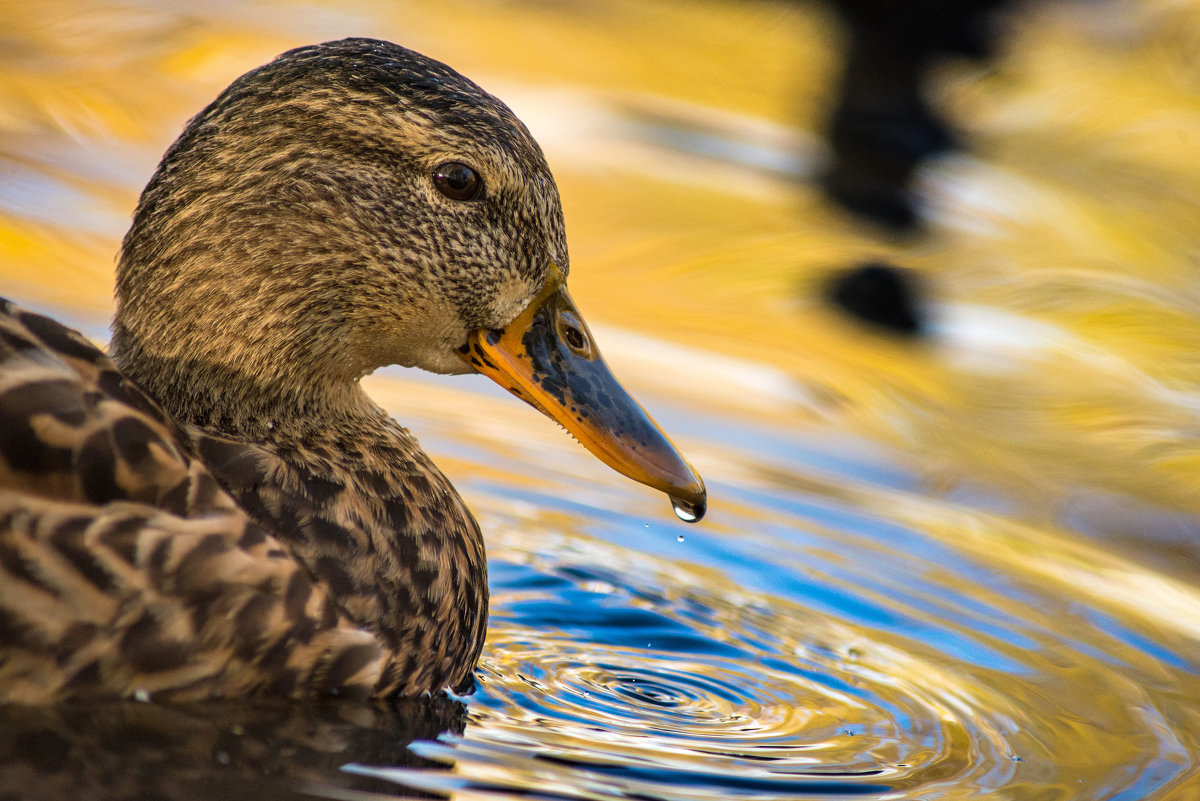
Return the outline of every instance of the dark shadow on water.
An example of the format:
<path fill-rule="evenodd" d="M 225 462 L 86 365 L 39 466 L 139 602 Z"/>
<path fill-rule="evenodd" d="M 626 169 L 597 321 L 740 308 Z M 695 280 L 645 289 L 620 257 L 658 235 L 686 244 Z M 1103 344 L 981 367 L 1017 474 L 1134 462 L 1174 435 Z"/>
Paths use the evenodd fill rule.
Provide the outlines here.
<path fill-rule="evenodd" d="M 133 702 L 90 703 L 40 707 L 0 706 L 0 799 L 114 799 L 152 801 L 174 799 L 208 799 L 260 801 L 322 797 L 348 797 L 360 793 L 399 794 L 396 785 L 342 771 L 346 763 L 428 768 L 442 765 L 414 754 L 407 746 L 415 740 L 430 740 L 445 732 L 461 734 L 466 724 L 466 706 L 445 696 L 390 703 L 297 702 L 285 700 L 209 702 L 172 706 Z M 400 797 L 427 798 L 438 797 L 404 790 Z"/>
<path fill-rule="evenodd" d="M 733 794 L 759 794 L 782 798 L 817 795 L 842 796 L 880 795 L 891 791 L 890 786 L 854 781 L 858 779 L 874 777 L 883 772 L 878 770 L 850 771 L 825 771 L 815 770 L 806 774 L 777 774 L 770 776 L 753 776 L 730 773 L 716 775 L 710 772 L 669 769 L 631 765 L 589 764 L 544 755 L 539 757 L 542 761 L 554 762 L 629 782 L 637 781 L 644 786 L 660 785 L 666 788 L 691 786 L 709 789 L 722 788 Z M 669 797 L 669 792 L 663 796 L 643 792 L 627 796 L 654 799 Z"/>
<path fill-rule="evenodd" d="M 925 159 L 968 145 L 928 98 L 933 70 L 948 59 L 967 57 L 981 62 L 992 57 L 999 48 L 1001 12 L 1017 4 L 1014 0 L 915 0 L 901 4 L 879 0 L 827 0 L 827 4 L 843 21 L 846 39 L 844 71 L 825 130 L 834 158 L 821 183 L 830 197 L 852 213 L 899 233 L 912 233 L 921 227 L 919 203 L 910 186 L 918 169 Z"/>
<path fill-rule="evenodd" d="M 877 332 L 912 341 L 917 339 L 927 332 L 929 326 L 926 296 L 923 278 L 916 272 L 882 261 L 869 261 L 833 272 L 826 280 L 825 295 L 830 304 L 861 324 Z"/>

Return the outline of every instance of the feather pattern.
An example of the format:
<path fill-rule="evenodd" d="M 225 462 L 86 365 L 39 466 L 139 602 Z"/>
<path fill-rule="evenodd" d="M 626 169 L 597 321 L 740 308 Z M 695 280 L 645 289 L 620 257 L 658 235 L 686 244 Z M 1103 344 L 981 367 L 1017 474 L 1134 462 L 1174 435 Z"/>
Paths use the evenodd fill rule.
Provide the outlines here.
<path fill-rule="evenodd" d="M 564 287 L 568 263 L 559 195 L 539 147 L 507 106 L 446 66 L 388 42 L 350 39 L 292 50 L 238 79 L 189 123 L 164 157 L 142 195 L 118 259 L 113 337 L 108 356 L 75 331 L 0 300 L 0 703 L 141 697 L 181 701 L 218 696 L 410 696 L 471 687 L 487 624 L 486 558 L 480 528 L 451 484 L 406 431 L 365 395 L 358 380 L 380 366 L 395 364 L 460 374 L 486 364 L 492 379 L 516 388 L 499 363 L 528 383 L 519 395 L 587 437 L 588 447 L 623 473 L 704 510 L 704 483 L 605 367 Z"/>
<path fill-rule="evenodd" d="M 481 531 L 454 489 L 408 433 L 362 393 L 357 378 L 383 364 L 400 362 L 453 373 L 470 371 L 456 352 L 474 327 L 503 327 L 538 292 L 551 260 L 566 260 L 558 198 L 539 148 L 507 107 L 446 66 L 389 43 L 355 39 L 294 50 L 241 78 L 190 123 L 166 156 L 142 197 L 119 261 L 112 359 L 73 330 L 5 301 L 0 304 L 0 702 L 38 703 L 68 698 L 151 697 L 177 700 L 250 694 L 391 696 L 470 688 L 487 621 L 486 563 Z M 476 164 L 490 190 L 478 204 L 455 204 L 433 193 L 428 175 L 439 162 L 454 159 Z"/>
<path fill-rule="evenodd" d="M 156 403 L 117 371 L 110 359 L 74 331 L 6 302 L 0 303 L 0 469 L 0 689 L 7 701 L 34 703 L 60 698 L 143 693 L 179 699 L 260 692 L 295 694 L 385 692 L 390 656 L 378 639 L 354 624 L 281 542 L 237 504 L 197 456 L 183 432 Z"/>

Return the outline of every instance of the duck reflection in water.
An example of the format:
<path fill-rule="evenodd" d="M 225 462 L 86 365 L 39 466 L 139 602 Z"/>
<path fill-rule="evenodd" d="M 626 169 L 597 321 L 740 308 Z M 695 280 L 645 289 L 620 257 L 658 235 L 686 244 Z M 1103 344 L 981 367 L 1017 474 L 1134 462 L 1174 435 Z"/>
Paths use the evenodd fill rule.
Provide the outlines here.
<path fill-rule="evenodd" d="M 408 747 L 413 741 L 432 740 L 445 733 L 463 733 L 467 711 L 462 702 L 440 695 L 387 702 L 263 698 L 252 701 L 209 700 L 182 704 L 158 704 L 133 701 L 67 703 L 41 706 L 11 705 L 0 710 L 0 791 L 5 798 L 56 799 L 222 799 L 226 801 L 271 801 L 275 799 L 368 797 L 372 793 L 384 793 L 388 797 L 429 797 L 419 793 L 409 793 L 391 783 L 344 770 L 348 763 L 429 769 L 443 766 L 419 756 Z"/>

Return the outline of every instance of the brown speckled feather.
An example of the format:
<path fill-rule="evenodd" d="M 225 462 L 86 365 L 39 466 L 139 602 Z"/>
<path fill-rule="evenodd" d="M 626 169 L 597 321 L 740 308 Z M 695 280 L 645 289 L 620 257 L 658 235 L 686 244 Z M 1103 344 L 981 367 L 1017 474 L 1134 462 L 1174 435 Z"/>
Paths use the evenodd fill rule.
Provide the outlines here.
<path fill-rule="evenodd" d="M 252 520 L 221 487 L 161 409 L 118 372 L 110 360 L 83 337 L 49 319 L 0 302 L 0 532 L 0 691 L 6 701 L 37 702 L 55 698 L 141 694 L 177 698 L 270 691 L 291 694 L 377 692 L 392 653 L 384 644 L 352 623 L 281 542 Z"/>
<path fill-rule="evenodd" d="M 554 264 L 565 274 L 567 259 L 559 197 L 539 147 L 505 105 L 444 65 L 389 43 L 352 39 L 293 50 L 238 79 L 191 122 L 165 156 L 141 197 L 119 259 L 111 360 L 74 331 L 7 304 L 0 311 L 0 703 L 108 696 L 182 699 L 255 693 L 409 695 L 468 686 L 486 633 L 486 563 L 480 530 L 456 492 L 409 435 L 361 392 L 359 378 L 384 364 L 399 364 L 443 372 L 470 372 L 460 353 L 470 332 L 506 327 L 542 288 Z M 466 163 L 479 181 L 479 192 L 459 199 L 436 188 L 435 177 L 444 165 Z"/>
<path fill-rule="evenodd" d="M 389 679 L 405 695 L 445 686 L 469 687 L 470 669 L 478 658 L 486 627 L 487 592 L 485 557 L 481 533 L 456 491 L 405 431 L 378 408 L 369 407 L 368 420 L 352 418 L 325 426 L 277 424 L 271 442 L 249 445 L 198 431 L 194 432 L 201 455 L 244 508 L 274 529 L 288 532 L 288 543 L 296 555 L 333 594 L 345 612 L 403 658 Z"/>

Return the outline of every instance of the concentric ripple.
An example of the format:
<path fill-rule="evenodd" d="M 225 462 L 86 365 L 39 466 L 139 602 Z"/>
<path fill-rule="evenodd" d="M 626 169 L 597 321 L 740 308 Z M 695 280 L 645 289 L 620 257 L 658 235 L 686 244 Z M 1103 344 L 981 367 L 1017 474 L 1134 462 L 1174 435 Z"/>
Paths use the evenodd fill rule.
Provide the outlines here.
<path fill-rule="evenodd" d="M 1121 620 L 1090 609 L 1091 626 L 1062 626 L 1070 601 L 1055 609 L 1054 588 L 1017 583 L 1002 573 L 972 573 L 970 560 L 918 536 L 904 543 L 912 561 L 880 544 L 897 532 L 884 528 L 857 539 L 858 523 L 825 534 L 815 527 L 790 550 L 769 538 L 769 555 L 752 558 L 755 544 L 743 537 L 743 555 L 715 554 L 724 570 L 651 555 L 587 537 L 524 528 L 501 537 L 492 562 L 492 622 L 466 731 L 412 746 L 419 756 L 454 764 L 449 774 L 354 766 L 352 770 L 425 790 L 502 797 L 617 799 L 796 799 L 862 796 L 921 799 L 1021 798 L 1096 799 L 1145 797 L 1187 769 L 1190 745 L 1178 738 L 1186 712 L 1169 701 L 1191 674 L 1187 654 L 1133 640 Z M 754 590 L 752 579 L 734 580 L 738 561 L 763 583 L 773 582 L 772 565 L 783 575 L 808 578 L 771 594 Z M 1095 756 L 1080 762 L 1058 758 L 1065 748 Z M 1169 657 L 1179 661 L 1179 671 L 1163 673 Z M 811 564 L 829 572 L 818 580 Z M 699 543 L 689 554 L 706 557 Z"/>
<path fill-rule="evenodd" d="M 493 565 L 493 619 L 480 674 L 480 692 L 471 700 L 472 722 L 464 736 L 416 747 L 422 756 L 455 761 L 455 777 L 421 776 L 418 786 L 449 791 L 466 779 L 476 790 L 545 792 L 555 786 L 563 797 L 577 797 L 581 773 L 593 779 L 584 797 L 695 798 L 775 798 L 872 795 L 940 784 L 975 788 L 1005 784 L 1018 762 L 1005 738 L 1015 727 L 1003 701 L 940 667 L 881 643 L 871 643 L 849 627 L 781 602 L 714 585 L 712 576 L 690 576 L 673 564 L 669 584 L 643 570 L 617 571 L 592 565 Z M 412 786 L 412 775 L 393 777 Z"/>
<path fill-rule="evenodd" d="M 618 618 L 636 608 L 644 628 L 623 631 L 629 645 L 606 642 L 580 643 L 578 636 L 543 633 L 532 642 L 526 625 L 538 622 L 526 616 L 522 626 L 496 621 L 483 676 L 485 696 L 479 705 L 480 741 L 496 731 L 525 731 L 536 720 L 543 741 L 578 762 L 610 761 L 618 744 L 622 755 L 638 761 L 651 759 L 661 776 L 643 775 L 641 784 L 701 784 L 737 792 L 746 778 L 754 777 L 753 789 L 781 794 L 807 790 L 815 779 L 835 793 L 877 792 L 910 784 L 916 774 L 931 771 L 959 776 L 976 771 L 1007 771 L 1012 763 L 1001 731 L 1006 721 L 967 697 L 948 675 L 886 647 L 848 645 L 861 638 L 826 624 L 823 638 L 796 639 L 751 604 L 736 604 L 696 592 L 686 596 L 649 598 L 644 585 L 634 594 L 616 585 L 607 593 L 576 588 L 564 592 L 574 609 L 599 604 Z M 519 602 L 505 611 L 522 611 Z"/>

